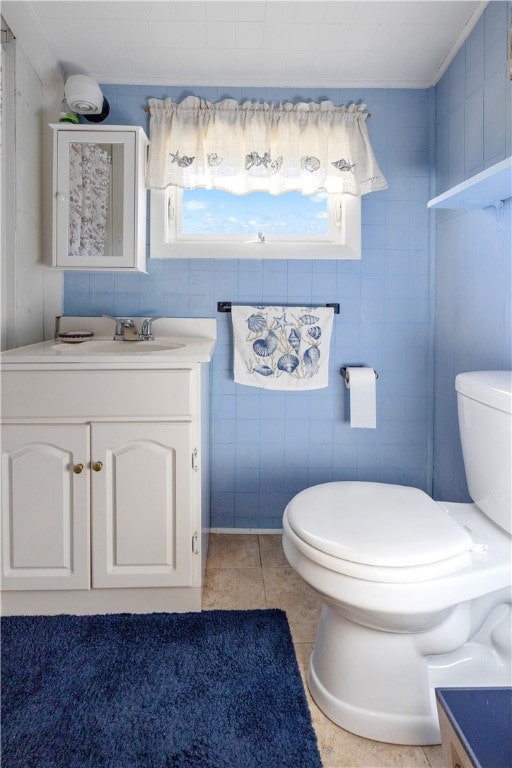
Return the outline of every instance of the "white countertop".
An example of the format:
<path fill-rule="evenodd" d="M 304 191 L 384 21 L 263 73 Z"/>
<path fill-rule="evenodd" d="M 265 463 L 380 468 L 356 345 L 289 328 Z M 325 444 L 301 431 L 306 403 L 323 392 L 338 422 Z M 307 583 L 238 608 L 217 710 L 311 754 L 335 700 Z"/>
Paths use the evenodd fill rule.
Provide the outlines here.
<path fill-rule="evenodd" d="M 155 321 L 153 328 L 154 342 L 140 341 L 113 341 L 114 321 L 108 318 L 64 317 L 60 319 L 60 331 L 89 330 L 95 334 L 92 340 L 79 343 L 67 343 L 54 339 L 1 352 L 0 360 L 4 370 L 51 367 L 96 368 L 174 368 L 189 364 L 210 362 L 216 339 L 216 320 L 208 318 L 165 318 Z M 134 321 L 139 331 L 143 318 L 134 317 Z M 165 344 L 178 344 L 183 346 L 166 349 Z"/>

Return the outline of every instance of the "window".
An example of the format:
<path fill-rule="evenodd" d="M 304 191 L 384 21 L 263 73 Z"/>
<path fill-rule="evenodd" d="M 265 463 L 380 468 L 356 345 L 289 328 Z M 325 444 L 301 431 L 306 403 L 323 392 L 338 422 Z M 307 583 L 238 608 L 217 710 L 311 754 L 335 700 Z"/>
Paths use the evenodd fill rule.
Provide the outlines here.
<path fill-rule="evenodd" d="M 322 192 L 306 196 L 294 190 L 277 196 L 264 192 L 253 192 L 246 195 L 235 195 L 222 190 L 196 189 L 183 189 L 180 223 L 182 238 L 202 236 L 254 238 L 257 232 L 259 237 L 294 239 L 311 238 L 325 238 L 328 234 L 328 195 Z"/>
<path fill-rule="evenodd" d="M 337 107 L 331 101 L 286 103 L 279 104 L 247 101 L 241 104 L 230 98 L 215 103 L 190 95 L 179 104 L 167 99 L 148 98 L 150 117 L 150 138 L 146 179 L 148 188 L 162 190 L 170 186 L 187 189 L 198 188 L 228 190 L 240 196 L 254 191 L 264 191 L 277 195 L 293 189 L 309 195 L 324 189 L 330 194 L 362 195 L 388 187 L 374 156 L 365 123 L 369 114 L 364 103 Z"/>
<path fill-rule="evenodd" d="M 225 99 L 215 103 L 190 95 L 178 103 L 149 97 L 150 137 L 146 183 L 151 192 L 151 257 L 156 258 L 213 257 L 307 259 L 361 259 L 361 195 L 388 187 L 373 154 L 365 122 L 369 114 L 363 103 L 335 106 L 331 101 L 271 103 Z"/>
<path fill-rule="evenodd" d="M 281 195 L 271 195 L 265 192 L 255 192 L 245 195 L 235 195 L 221 190 L 185 189 L 170 186 L 165 190 L 151 190 L 151 258 L 206 258 L 361 259 L 361 197 L 353 195 L 329 195 L 321 191 L 308 196 L 297 192 L 288 192 Z"/>

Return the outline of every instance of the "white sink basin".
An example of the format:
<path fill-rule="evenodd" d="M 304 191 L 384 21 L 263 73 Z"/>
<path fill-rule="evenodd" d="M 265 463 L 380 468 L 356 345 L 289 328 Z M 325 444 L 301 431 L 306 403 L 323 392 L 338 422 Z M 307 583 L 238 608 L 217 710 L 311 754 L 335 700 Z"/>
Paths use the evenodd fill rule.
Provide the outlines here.
<path fill-rule="evenodd" d="M 158 342 L 154 341 L 124 341 L 102 340 L 93 340 L 77 344 L 61 343 L 53 345 L 52 349 L 58 352 L 85 355 L 104 354 L 137 355 L 171 351 L 177 349 L 183 348 L 185 344 L 175 342 L 167 341 Z"/>
<path fill-rule="evenodd" d="M 209 318 L 163 318 L 159 320 L 158 332 L 155 341 L 114 341 L 112 337 L 114 328 L 111 319 L 88 317 L 62 317 L 58 330 L 63 333 L 76 333 L 73 329 L 84 328 L 94 334 L 93 338 L 78 342 L 70 343 L 57 338 L 0 352 L 1 366 L 20 366 L 21 371 L 27 366 L 59 366 L 64 369 L 93 369 L 96 363 L 99 367 L 140 368 L 150 368 L 173 369 L 181 365 L 210 362 L 216 339 L 216 320 Z"/>

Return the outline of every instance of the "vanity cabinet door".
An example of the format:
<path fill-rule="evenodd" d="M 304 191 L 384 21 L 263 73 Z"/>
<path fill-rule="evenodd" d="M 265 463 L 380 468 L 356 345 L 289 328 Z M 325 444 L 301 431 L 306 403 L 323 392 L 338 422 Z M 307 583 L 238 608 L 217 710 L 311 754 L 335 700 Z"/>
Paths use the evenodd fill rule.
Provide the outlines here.
<path fill-rule="evenodd" d="M 190 586 L 192 581 L 193 549 L 193 537 L 196 526 L 193 503 L 198 479 L 192 464 L 192 426 L 189 422 L 169 423 L 142 423 L 104 423 L 92 425 L 92 447 L 91 451 L 92 485 L 93 588 L 124 587 L 157 587 Z"/>
<path fill-rule="evenodd" d="M 143 131 L 134 127 L 114 130 L 110 127 L 79 127 L 67 124 L 54 126 L 54 170 L 53 265 L 65 269 L 85 269 L 118 271 L 145 271 L 145 216 L 146 194 L 144 183 L 145 159 L 147 140 Z"/>
<path fill-rule="evenodd" d="M 51 425 L 3 425 L 2 430 L 2 585 L 5 590 L 88 589 L 90 584 L 89 521 L 89 475 L 88 470 L 89 428 L 84 425 Z"/>

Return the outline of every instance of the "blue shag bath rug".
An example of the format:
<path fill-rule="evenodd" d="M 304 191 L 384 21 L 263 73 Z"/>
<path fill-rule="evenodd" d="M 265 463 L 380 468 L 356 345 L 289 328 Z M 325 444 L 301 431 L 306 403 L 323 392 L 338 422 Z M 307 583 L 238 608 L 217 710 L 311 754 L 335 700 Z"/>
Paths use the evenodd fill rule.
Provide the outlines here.
<path fill-rule="evenodd" d="M 6 617 L 2 619 L 2 713 L 2 768 L 322 768 L 285 613 L 279 610 L 251 610 L 174 614 L 118 615 Z"/>

